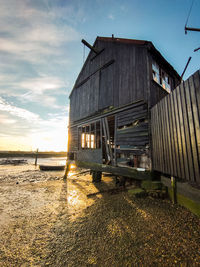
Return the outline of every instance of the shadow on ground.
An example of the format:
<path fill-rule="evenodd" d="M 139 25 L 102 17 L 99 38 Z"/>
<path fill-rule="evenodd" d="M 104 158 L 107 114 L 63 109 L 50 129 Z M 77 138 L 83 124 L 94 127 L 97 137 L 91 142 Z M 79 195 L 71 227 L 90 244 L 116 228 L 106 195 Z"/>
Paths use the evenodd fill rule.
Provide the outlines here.
<path fill-rule="evenodd" d="M 115 187 L 112 177 L 104 176 L 102 182 L 93 184 L 89 174 L 69 176 L 66 182 L 62 180 L 63 172 L 55 176 L 61 178 L 54 181 L 52 173 L 52 180 L 37 182 L 16 184 L 1 183 L 0 194 L 0 203 L 2 203 L 0 224 L 1 228 L 0 251 L 0 266 L 7 266 L 61 266 L 87 266 L 91 265 L 104 266 L 129 266 L 140 264 L 145 266 L 156 265 L 167 266 L 181 264 L 190 265 L 200 262 L 200 220 L 182 207 L 174 206 L 167 200 L 160 200 L 151 198 L 137 199 L 131 199 L 125 191 L 117 191 L 113 194 L 111 189 Z"/>

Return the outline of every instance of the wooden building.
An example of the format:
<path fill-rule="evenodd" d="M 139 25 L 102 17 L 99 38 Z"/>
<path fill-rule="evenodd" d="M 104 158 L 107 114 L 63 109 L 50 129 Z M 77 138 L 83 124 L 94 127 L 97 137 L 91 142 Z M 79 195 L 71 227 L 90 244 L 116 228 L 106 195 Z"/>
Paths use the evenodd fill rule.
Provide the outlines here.
<path fill-rule="evenodd" d="M 79 164 L 84 163 L 92 169 L 101 170 L 107 166 L 127 167 L 128 170 L 139 168 L 147 170 L 151 170 L 151 126 L 150 109 L 164 97 L 180 83 L 181 79 L 177 72 L 173 68 L 164 58 L 151 42 L 141 40 L 101 37 L 97 37 L 86 60 L 76 81 L 70 96 L 69 137 L 68 149 L 70 158 L 75 160 Z"/>

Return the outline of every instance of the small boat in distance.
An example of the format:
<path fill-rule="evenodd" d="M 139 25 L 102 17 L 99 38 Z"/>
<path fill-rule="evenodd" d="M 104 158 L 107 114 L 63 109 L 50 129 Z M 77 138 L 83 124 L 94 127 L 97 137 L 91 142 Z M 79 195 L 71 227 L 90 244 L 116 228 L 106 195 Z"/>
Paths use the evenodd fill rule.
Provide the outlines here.
<path fill-rule="evenodd" d="M 60 171 L 65 169 L 65 165 L 39 165 L 40 170 L 43 171 Z"/>

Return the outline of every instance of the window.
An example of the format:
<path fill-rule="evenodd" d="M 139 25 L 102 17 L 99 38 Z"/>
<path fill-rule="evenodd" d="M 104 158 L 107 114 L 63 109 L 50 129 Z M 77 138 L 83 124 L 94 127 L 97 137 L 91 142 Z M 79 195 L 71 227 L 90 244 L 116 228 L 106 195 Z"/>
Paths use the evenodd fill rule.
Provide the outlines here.
<path fill-rule="evenodd" d="M 99 148 L 101 147 L 100 136 L 100 122 L 98 121 L 99 122 L 95 122 L 89 125 L 83 126 L 78 128 L 79 136 L 79 148 L 82 149 L 94 149 Z"/>
<path fill-rule="evenodd" d="M 157 63 L 155 62 L 153 62 L 152 67 L 153 75 L 153 79 L 158 83 L 160 83 L 160 78 L 159 67 Z"/>
<path fill-rule="evenodd" d="M 165 71 L 160 68 L 158 64 L 154 61 L 153 60 L 152 66 L 153 80 L 159 84 L 161 86 L 169 93 L 171 92 L 170 80 L 169 76 Z"/>

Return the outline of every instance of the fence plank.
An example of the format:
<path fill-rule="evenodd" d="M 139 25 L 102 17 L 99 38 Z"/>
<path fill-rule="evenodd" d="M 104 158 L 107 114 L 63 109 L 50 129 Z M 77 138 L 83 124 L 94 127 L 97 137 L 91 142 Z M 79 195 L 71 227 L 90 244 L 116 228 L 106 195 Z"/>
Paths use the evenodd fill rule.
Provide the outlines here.
<path fill-rule="evenodd" d="M 192 157 L 191 143 L 189 129 L 189 124 L 187 110 L 187 103 L 185 93 L 185 85 L 183 84 L 181 93 L 182 101 L 183 112 L 184 124 L 186 140 L 186 144 L 188 159 L 189 172 L 190 174 L 189 180 L 194 181 L 194 171 Z"/>
<path fill-rule="evenodd" d="M 166 127 L 167 141 L 169 152 L 169 169 L 168 174 L 172 174 L 174 171 L 173 165 L 172 154 L 171 139 L 169 124 L 169 119 L 168 106 L 168 102 L 169 96 L 168 96 L 163 99 L 164 103 L 165 101 L 165 106 L 166 114 L 165 112 L 166 118 L 165 123 L 166 121 Z"/>
<path fill-rule="evenodd" d="M 162 117 L 161 122 L 162 129 L 161 127 L 162 133 L 163 148 L 164 152 L 163 154 L 164 160 L 164 170 L 163 168 L 164 173 L 168 173 L 169 171 L 169 163 L 168 148 L 167 141 L 166 126 L 165 115 L 166 111 L 164 107 L 164 101 L 161 101 L 160 104 Z"/>
<path fill-rule="evenodd" d="M 199 88 L 200 88 L 200 84 L 195 83 L 200 80 L 200 76 L 198 81 L 198 78 L 197 80 L 195 76 L 196 75 L 192 76 L 192 81 L 190 80 L 191 97 L 193 113 L 194 115 L 194 122 L 196 134 L 197 147 L 199 160 L 200 160 L 200 90 L 196 89 L 199 84 Z"/>
<path fill-rule="evenodd" d="M 175 163 L 176 163 L 175 166 L 175 173 L 174 175 L 178 177 L 180 177 L 179 172 L 180 172 L 179 169 L 180 167 L 178 154 L 177 147 L 177 140 L 176 140 L 177 138 L 176 127 L 174 115 L 174 108 L 173 93 L 171 93 L 170 96 L 171 115 L 171 122 L 172 138 L 172 143 L 174 150 L 173 148 Z"/>
<path fill-rule="evenodd" d="M 196 183 L 200 185 L 200 71 L 198 71 L 186 81 L 181 83 L 174 91 L 163 99 L 156 105 L 152 108 L 151 113 L 152 144 L 153 166 L 154 170 L 155 170 Z"/>
<path fill-rule="evenodd" d="M 180 129 L 181 136 L 182 150 L 183 157 L 184 171 L 184 177 L 181 178 L 189 179 L 189 174 L 188 163 L 187 165 L 188 161 L 186 146 L 185 132 L 184 127 L 183 115 L 182 106 L 181 98 L 180 94 L 181 86 L 180 86 L 176 89 L 177 91 L 177 104 L 179 113 Z"/>
<path fill-rule="evenodd" d="M 194 126 L 194 117 L 191 102 L 191 97 L 190 88 L 189 79 L 185 82 L 186 86 L 186 92 L 187 106 L 189 122 L 190 137 L 192 152 L 193 161 L 194 175 L 194 181 L 195 181 L 200 178 L 199 166 L 198 155 L 197 151 L 196 136 Z"/>
<path fill-rule="evenodd" d="M 181 137 L 180 123 L 179 112 L 178 105 L 177 94 L 177 90 L 179 88 L 176 88 L 176 90 L 173 91 L 174 99 L 175 100 L 174 107 L 175 108 L 174 111 L 175 111 L 174 115 L 176 122 L 177 138 L 177 148 L 180 165 L 180 169 L 179 176 L 181 178 L 185 178 L 185 173 L 184 169 L 183 156 L 182 142 Z"/>

